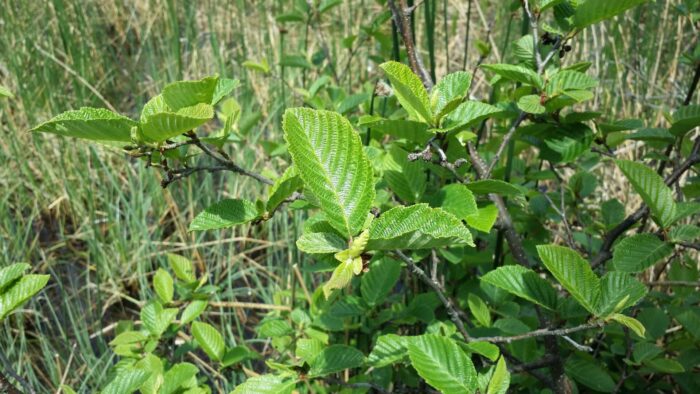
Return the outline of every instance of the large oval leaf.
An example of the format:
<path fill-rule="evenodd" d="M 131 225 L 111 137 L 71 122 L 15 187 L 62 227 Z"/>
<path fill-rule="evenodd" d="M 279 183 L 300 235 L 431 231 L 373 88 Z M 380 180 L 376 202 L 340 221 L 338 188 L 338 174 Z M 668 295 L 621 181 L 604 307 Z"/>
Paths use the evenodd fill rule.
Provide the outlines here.
<path fill-rule="evenodd" d="M 339 114 L 333 112 L 303 108 L 295 108 L 286 110 L 284 117 L 284 134 L 289 146 L 289 150 L 297 170 L 305 185 L 304 192 L 312 194 L 314 200 L 325 213 L 330 224 L 344 235 L 350 237 L 358 233 L 365 222 L 375 195 L 373 172 L 358 135 L 347 120 Z"/>
<path fill-rule="evenodd" d="M 131 141 L 131 128 L 137 125 L 137 122 L 123 116 L 102 108 L 94 108 L 84 107 L 78 110 L 65 112 L 33 128 L 32 131 L 47 132 L 72 137 L 98 141 L 115 141 L 127 143 Z"/>
<path fill-rule="evenodd" d="M 408 207 L 401 206 L 390 209 L 372 222 L 369 231 L 370 238 L 366 250 L 422 249 L 459 244 L 474 245 L 471 234 L 461 221 L 451 214 L 439 208 L 432 208 L 425 204 L 419 204 Z"/>
<path fill-rule="evenodd" d="M 413 339 L 408 344 L 408 353 L 412 364 L 418 373 L 428 384 L 446 394 L 462 394 L 475 392 L 477 384 L 477 375 L 473 364 L 469 358 L 452 339 L 435 335 L 424 335 Z"/>
<path fill-rule="evenodd" d="M 672 190 L 665 184 L 663 179 L 653 170 L 643 164 L 626 160 L 616 160 L 616 164 L 628 179 L 637 193 L 639 193 L 643 200 L 649 207 L 655 220 L 660 226 L 665 227 L 673 223 L 676 217 L 676 205 L 673 196 Z"/>

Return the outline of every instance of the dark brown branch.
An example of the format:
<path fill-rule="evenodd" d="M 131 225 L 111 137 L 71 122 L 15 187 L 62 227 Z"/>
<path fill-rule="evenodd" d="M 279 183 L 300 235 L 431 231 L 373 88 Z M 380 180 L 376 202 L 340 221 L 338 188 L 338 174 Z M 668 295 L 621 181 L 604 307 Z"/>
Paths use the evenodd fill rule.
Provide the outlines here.
<path fill-rule="evenodd" d="M 649 206 L 643 205 L 622 222 L 615 227 L 604 237 L 602 245 L 599 252 L 591 262 L 591 266 L 594 268 L 604 263 L 612 257 L 612 247 L 617 239 L 640 220 L 650 214 Z M 694 165 L 700 162 L 700 137 L 697 137 L 690 154 L 686 160 L 665 180 L 665 184 L 670 186 L 679 181 L 683 174 Z"/>
<path fill-rule="evenodd" d="M 603 322 L 595 322 L 591 323 L 588 323 L 573 327 L 560 329 L 555 329 L 545 328 L 522 334 L 513 336 L 504 336 L 482 337 L 481 338 L 473 337 L 468 341 L 472 342 L 483 341 L 493 343 L 508 343 L 537 337 L 550 336 L 565 336 L 577 332 L 602 327 L 606 324 Z"/>
<path fill-rule="evenodd" d="M 458 312 L 454 305 L 447 296 L 446 296 L 442 287 L 438 282 L 430 278 L 422 269 L 418 267 L 412 259 L 399 250 L 396 250 L 395 253 L 400 259 L 406 263 L 411 273 L 415 275 L 423 282 L 433 289 L 445 307 L 450 318 L 457 327 L 458 330 L 463 337 L 465 341 L 470 342 L 470 337 Z"/>
<path fill-rule="evenodd" d="M 427 90 L 431 90 L 433 86 L 433 82 L 418 53 L 411 33 L 411 21 L 410 16 L 412 9 L 406 5 L 406 0 L 398 0 L 398 7 L 394 0 L 389 0 L 388 4 L 392 14 L 394 22 L 398 29 L 402 37 L 407 53 L 410 67 L 420 78 Z"/>

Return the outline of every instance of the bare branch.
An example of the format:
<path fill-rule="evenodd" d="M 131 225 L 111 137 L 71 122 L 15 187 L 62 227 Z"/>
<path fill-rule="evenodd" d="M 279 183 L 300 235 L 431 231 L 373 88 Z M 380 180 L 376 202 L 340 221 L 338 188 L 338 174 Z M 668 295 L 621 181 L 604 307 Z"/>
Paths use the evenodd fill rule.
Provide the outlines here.
<path fill-rule="evenodd" d="M 388 4 L 392 14 L 395 23 L 401 35 L 405 45 L 411 69 L 419 76 L 425 87 L 429 90 L 433 88 L 433 82 L 420 57 L 417 52 L 411 31 L 411 24 L 410 13 L 411 9 L 407 6 L 405 0 L 398 0 L 399 4 L 398 7 L 394 0 L 389 0 Z"/>

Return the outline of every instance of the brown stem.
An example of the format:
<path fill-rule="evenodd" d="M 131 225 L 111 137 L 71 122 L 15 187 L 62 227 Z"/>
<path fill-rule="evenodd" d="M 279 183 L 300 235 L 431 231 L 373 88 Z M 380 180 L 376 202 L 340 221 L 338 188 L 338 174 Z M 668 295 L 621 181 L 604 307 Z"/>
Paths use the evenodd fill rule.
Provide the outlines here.
<path fill-rule="evenodd" d="M 389 0 L 388 4 L 391 11 L 395 23 L 402 37 L 407 53 L 410 67 L 420 78 L 427 90 L 430 90 L 433 86 L 433 82 L 416 49 L 411 32 L 411 21 L 410 16 L 413 9 L 408 7 L 405 0 L 399 0 L 399 5 L 393 0 Z"/>

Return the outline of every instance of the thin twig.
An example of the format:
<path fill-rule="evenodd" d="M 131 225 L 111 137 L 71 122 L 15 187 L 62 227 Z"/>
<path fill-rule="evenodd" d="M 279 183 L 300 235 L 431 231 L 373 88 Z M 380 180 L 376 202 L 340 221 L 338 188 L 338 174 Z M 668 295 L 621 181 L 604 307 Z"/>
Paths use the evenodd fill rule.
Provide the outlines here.
<path fill-rule="evenodd" d="M 557 336 L 562 337 L 576 332 L 603 327 L 606 323 L 598 321 L 600 322 L 587 323 L 574 327 L 559 329 L 555 329 L 545 328 L 514 336 L 503 336 L 481 337 L 473 337 L 468 340 L 471 342 L 478 342 L 478 341 L 494 343 L 509 343 L 513 342 L 537 337 L 550 336 Z"/>
<path fill-rule="evenodd" d="M 389 0 L 388 4 L 392 14 L 395 24 L 401 35 L 405 45 L 408 56 L 409 63 L 412 70 L 419 76 L 425 87 L 429 90 L 433 87 L 433 82 L 420 57 L 417 52 L 411 32 L 410 8 L 406 4 L 406 0 L 399 0 L 399 5 L 393 0 Z"/>
<path fill-rule="evenodd" d="M 433 289 L 445 307 L 450 318 L 454 322 L 465 341 L 470 341 L 470 337 L 458 312 L 454 305 L 445 294 L 441 285 L 436 281 L 430 278 L 422 269 L 417 266 L 411 258 L 407 256 L 400 250 L 396 250 L 395 252 L 398 257 L 406 263 L 411 273 L 415 275 L 423 282 Z"/>

